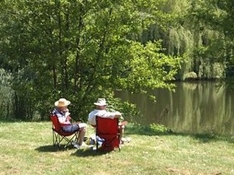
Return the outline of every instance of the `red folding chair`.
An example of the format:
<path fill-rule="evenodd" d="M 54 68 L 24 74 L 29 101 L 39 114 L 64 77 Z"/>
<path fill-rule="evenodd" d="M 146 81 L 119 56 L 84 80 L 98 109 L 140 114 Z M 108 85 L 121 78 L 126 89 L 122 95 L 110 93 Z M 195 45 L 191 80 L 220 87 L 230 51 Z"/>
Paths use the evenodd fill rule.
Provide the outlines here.
<path fill-rule="evenodd" d="M 60 147 L 62 142 L 62 141 L 65 142 L 64 148 L 65 146 L 65 148 L 70 145 L 71 145 L 73 140 L 77 141 L 78 135 L 77 131 L 71 132 L 67 132 L 63 131 L 62 127 L 61 126 L 57 116 L 53 115 L 51 115 L 50 118 L 52 122 L 52 127 L 53 141 L 53 145 L 56 146 Z"/>
<path fill-rule="evenodd" d="M 96 144 L 96 150 L 111 151 L 117 148 L 119 149 L 120 152 L 120 135 L 119 128 L 118 123 L 119 125 L 119 119 L 117 118 L 112 119 L 110 118 L 104 118 L 96 116 L 96 135 L 97 139 Z M 99 143 L 102 142 L 101 146 L 99 148 Z M 100 139 L 102 140 L 99 140 Z"/>

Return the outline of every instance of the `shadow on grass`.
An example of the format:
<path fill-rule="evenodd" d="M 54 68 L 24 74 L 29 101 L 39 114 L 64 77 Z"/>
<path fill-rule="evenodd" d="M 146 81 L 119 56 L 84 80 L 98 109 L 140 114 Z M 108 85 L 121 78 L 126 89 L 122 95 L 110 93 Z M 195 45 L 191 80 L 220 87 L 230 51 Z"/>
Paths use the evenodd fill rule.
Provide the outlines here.
<path fill-rule="evenodd" d="M 199 140 L 199 142 L 205 143 L 219 141 L 225 141 L 230 143 L 234 143 L 234 137 L 226 135 L 225 137 L 225 135 L 209 134 L 195 134 L 190 136 L 193 137 L 195 139 Z"/>
<path fill-rule="evenodd" d="M 39 152 L 53 152 L 64 151 L 74 149 L 74 147 L 73 146 L 69 146 L 65 148 L 63 145 L 62 145 L 58 147 L 59 146 L 49 145 L 43 145 L 45 146 L 41 146 L 35 149 L 36 150 Z"/>
<path fill-rule="evenodd" d="M 190 137 L 195 139 L 202 143 L 214 142 L 219 141 L 225 141 L 230 143 L 234 143 L 234 136 L 228 135 L 223 135 L 211 133 L 204 133 L 200 134 L 196 133 L 195 134 L 181 133 L 177 133 L 168 128 L 165 127 L 165 126 L 158 124 L 151 124 L 146 126 L 142 126 L 138 124 L 132 124 L 128 126 L 125 131 L 125 134 L 129 134 L 129 135 L 133 134 L 142 135 L 152 136 L 156 135 L 160 136 L 161 135 L 169 135 Z"/>
<path fill-rule="evenodd" d="M 59 146 L 49 145 L 43 145 L 45 146 L 41 146 L 35 149 L 36 150 L 39 152 L 57 152 L 61 151 L 74 150 L 74 153 L 71 154 L 71 156 L 86 157 L 90 157 L 99 156 L 103 155 L 108 154 L 113 151 L 107 151 L 95 150 L 94 151 L 92 147 L 90 148 L 86 148 L 76 149 L 72 146 L 71 146 L 64 148 L 63 146 L 57 147 Z M 118 151 L 116 150 L 115 150 L 114 151 Z"/>
<path fill-rule="evenodd" d="M 101 156 L 106 154 L 110 154 L 112 152 L 116 151 L 120 152 L 117 150 L 108 151 L 98 150 L 94 150 L 91 148 L 88 148 L 84 149 L 79 149 L 75 152 L 72 154 L 71 154 L 72 156 L 87 157 Z"/>

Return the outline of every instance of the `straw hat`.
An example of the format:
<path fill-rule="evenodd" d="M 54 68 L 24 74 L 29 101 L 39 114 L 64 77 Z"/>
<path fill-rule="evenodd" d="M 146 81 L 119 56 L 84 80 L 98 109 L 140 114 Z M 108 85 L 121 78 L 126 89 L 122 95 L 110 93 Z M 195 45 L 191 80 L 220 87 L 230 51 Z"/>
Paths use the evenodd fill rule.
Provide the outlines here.
<path fill-rule="evenodd" d="M 107 104 L 105 98 L 98 98 L 97 102 L 93 103 L 97 106 L 106 106 Z"/>
<path fill-rule="evenodd" d="M 65 98 L 61 98 L 53 104 L 57 107 L 63 107 L 68 106 L 71 102 L 65 99 Z"/>

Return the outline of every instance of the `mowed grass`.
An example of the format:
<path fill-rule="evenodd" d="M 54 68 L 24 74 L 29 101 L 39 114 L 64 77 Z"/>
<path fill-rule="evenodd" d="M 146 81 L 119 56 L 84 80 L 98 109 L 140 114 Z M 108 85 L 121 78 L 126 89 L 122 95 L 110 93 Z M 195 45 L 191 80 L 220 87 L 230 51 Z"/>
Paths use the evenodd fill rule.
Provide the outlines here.
<path fill-rule="evenodd" d="M 0 122 L 0 175 L 6 175 L 10 174 L 19 175 L 71 175 L 75 174 L 82 175 L 161 175 L 234 175 L 234 147 L 233 138 L 229 137 L 224 138 L 212 136 L 197 135 L 197 136 L 169 133 L 159 133 L 132 126 L 126 127 L 126 136 L 131 138 L 131 142 L 125 144 L 121 147 L 121 151 L 116 150 L 108 153 L 94 151 L 90 149 L 83 149 L 77 150 L 72 148 L 68 149 L 58 149 L 52 145 L 52 139 L 51 122 Z M 89 126 L 87 136 L 93 133 L 93 129 Z"/>

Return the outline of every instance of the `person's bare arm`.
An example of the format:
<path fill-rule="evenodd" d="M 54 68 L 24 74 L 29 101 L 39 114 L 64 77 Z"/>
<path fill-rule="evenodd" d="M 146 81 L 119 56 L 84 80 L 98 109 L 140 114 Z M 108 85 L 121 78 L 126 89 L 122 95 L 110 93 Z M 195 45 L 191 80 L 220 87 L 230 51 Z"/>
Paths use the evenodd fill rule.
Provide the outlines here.
<path fill-rule="evenodd" d="M 115 118 L 120 118 L 122 115 L 120 112 L 116 111 L 115 114 Z"/>

